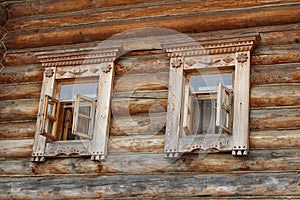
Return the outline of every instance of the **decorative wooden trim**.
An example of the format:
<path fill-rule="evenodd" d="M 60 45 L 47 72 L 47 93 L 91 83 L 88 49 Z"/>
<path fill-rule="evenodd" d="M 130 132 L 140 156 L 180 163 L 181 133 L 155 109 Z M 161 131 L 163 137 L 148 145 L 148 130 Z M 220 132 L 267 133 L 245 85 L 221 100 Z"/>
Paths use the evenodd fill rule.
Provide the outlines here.
<path fill-rule="evenodd" d="M 196 149 L 208 150 L 213 148 L 222 151 L 232 151 L 232 155 L 247 155 L 249 139 L 249 115 L 250 63 L 250 53 L 254 48 L 256 41 L 260 38 L 259 34 L 254 33 L 243 36 L 239 35 L 235 37 L 210 40 L 206 41 L 176 41 L 161 44 L 170 58 L 170 71 L 169 88 L 168 105 L 166 129 L 165 142 L 165 151 L 166 157 L 177 157 L 179 153 L 190 152 Z M 184 97 L 190 93 L 184 88 L 185 74 L 192 70 L 201 70 L 206 67 L 217 70 L 223 67 L 234 67 L 235 69 L 234 103 L 234 114 L 232 135 L 213 137 L 208 140 L 202 137 L 186 136 L 188 121 L 180 116 L 187 117 L 188 106 L 182 104 L 188 99 Z"/>
<path fill-rule="evenodd" d="M 43 83 L 37 123 L 37 127 L 35 137 L 32 156 L 32 161 L 44 161 L 46 157 L 53 157 L 61 155 L 69 156 L 74 154 L 83 156 L 90 155 L 93 160 L 101 160 L 105 159 L 107 152 L 107 148 L 110 114 L 110 105 L 112 90 L 112 86 L 114 74 L 114 62 L 123 52 L 123 48 L 119 45 L 117 46 L 108 46 L 104 47 L 100 46 L 90 48 L 80 49 L 61 50 L 55 51 L 41 52 L 35 53 L 44 67 L 46 67 Z M 95 117 L 95 127 L 93 136 L 90 140 L 72 141 L 52 141 L 50 144 L 45 137 L 40 135 L 41 114 L 43 109 L 43 96 L 46 95 L 53 96 L 54 92 L 55 81 L 61 79 L 86 77 L 90 77 L 95 76 L 99 77 L 98 96 L 97 107 Z"/>

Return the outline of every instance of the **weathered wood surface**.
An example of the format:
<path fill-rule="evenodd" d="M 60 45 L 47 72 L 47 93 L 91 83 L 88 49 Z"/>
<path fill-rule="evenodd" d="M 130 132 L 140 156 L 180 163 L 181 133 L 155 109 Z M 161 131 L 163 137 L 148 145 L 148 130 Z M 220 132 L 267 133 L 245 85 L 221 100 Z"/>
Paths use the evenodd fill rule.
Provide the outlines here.
<path fill-rule="evenodd" d="M 36 65 L 30 65 L 26 66 L 20 66 L 10 67 L 6 67 L 1 71 L 0 80 L 0 84 L 9 84 L 16 83 L 35 82 L 41 82 L 43 78 L 43 74 L 44 70 L 45 69 L 40 66 Z"/>
<path fill-rule="evenodd" d="M 1 85 L 0 88 L 0 101 L 8 100 L 25 99 L 39 98 L 40 96 L 41 88 L 42 84 L 41 82 L 39 83 L 32 83 L 26 84 L 28 83 L 22 84 L 11 84 Z"/>
<path fill-rule="evenodd" d="M 240 195 L 263 196 L 270 198 L 274 196 L 300 196 L 299 173 L 295 172 L 276 172 L 268 173 L 250 173 L 228 174 L 200 174 L 152 175 L 145 175 L 141 176 L 135 175 L 103 176 L 81 175 L 74 175 L 39 177 L 14 177 L 1 179 L 1 198 L 36 198 L 37 192 L 40 198 L 60 199 L 66 197 L 74 199 L 91 198 L 103 198 L 108 197 L 112 198 L 133 197 L 137 198 L 154 197 L 168 198 L 175 197 L 181 198 L 196 197 L 214 197 L 227 196 L 227 197 Z"/>
<path fill-rule="evenodd" d="M 34 121 L 22 121 L 8 122 L 0 123 L 0 137 L 1 139 L 12 138 L 16 138 L 14 139 L 20 138 L 18 139 L 25 138 L 33 138 L 34 136 L 35 131 L 36 127 L 36 120 L 32 120 Z"/>
<path fill-rule="evenodd" d="M 139 134 L 135 134 L 135 135 L 131 133 L 126 136 L 120 136 L 110 135 L 108 146 L 108 155 L 117 154 L 126 154 L 134 152 L 138 154 L 144 152 L 155 154 L 163 154 L 164 138 L 164 134 L 155 133 L 154 131 L 151 132 L 143 135 Z M 287 130 L 267 131 L 252 131 L 250 134 L 250 151 L 257 149 L 277 149 L 275 148 L 287 149 L 300 148 L 300 133 L 299 129 L 285 129 Z M 21 158 L 30 157 L 32 149 L 33 139 L 10 139 L 0 140 L 0 157 L 7 158 Z"/>
<path fill-rule="evenodd" d="M 8 12 L 6 8 L 4 6 L 0 5 L 0 26 L 2 26 L 6 24 L 8 20 L 9 16 L 8 18 Z"/>
<path fill-rule="evenodd" d="M 300 17 L 300 5 L 298 3 L 281 6 L 259 7 L 218 12 L 209 12 L 205 14 L 195 14 L 178 16 L 159 17 L 147 18 L 149 19 L 132 20 L 124 27 L 124 22 L 102 23 L 98 23 L 82 27 L 78 26 L 55 29 L 41 30 L 37 32 L 33 31 L 25 32 L 21 34 L 15 33 L 9 33 L 5 39 L 6 48 L 11 49 L 20 49 L 36 47 L 43 47 L 47 46 L 88 42 L 105 39 L 117 33 L 143 27 L 161 27 L 175 30 L 179 32 L 200 32 L 227 29 L 233 29 L 249 27 L 282 24 L 299 23 Z M 286 13 L 290 13 L 290 15 L 286 15 Z M 198 19 L 201 15 L 201 20 Z"/>
<path fill-rule="evenodd" d="M 7 121 L 29 120 L 35 120 L 37 117 L 39 99 L 26 99 L 24 100 L 14 100 L 4 101 L 0 101 L 0 114 L 1 112 L 0 118 L 0 122 Z"/>
<path fill-rule="evenodd" d="M 267 65 L 262 65 L 252 66 L 251 71 L 251 77 L 250 75 L 251 81 L 251 85 L 267 84 L 286 83 L 299 83 L 300 81 L 300 63 L 291 63 L 287 64 Z"/>
<path fill-rule="evenodd" d="M 47 159 L 45 163 L 40 164 L 30 162 L 30 159 L 26 158 L 14 159 L 3 159 L 0 163 L 0 175 L 37 175 L 60 174 L 88 174 L 99 173 L 103 174 L 112 173 L 136 173 L 140 170 L 147 172 L 223 172 L 246 171 L 261 171 L 298 170 L 300 166 L 299 155 L 299 149 L 287 149 L 283 150 L 252 150 L 247 158 L 235 158 L 228 154 L 186 155 L 182 155 L 177 161 L 165 159 L 163 154 L 130 153 L 119 155 L 108 155 L 107 160 L 101 163 L 92 161 L 88 158 L 74 158 L 52 159 Z"/>
<path fill-rule="evenodd" d="M 266 129 L 287 128 L 299 128 L 300 126 L 300 108 L 299 106 L 297 107 L 288 108 L 284 107 L 280 108 L 279 107 L 275 107 L 271 109 L 267 109 L 251 110 L 250 119 L 250 128 L 254 130 L 259 129 Z"/>
<path fill-rule="evenodd" d="M 258 107 L 279 106 L 291 106 L 300 105 L 300 84 L 298 83 L 293 83 L 295 84 L 289 83 L 291 84 L 280 84 L 268 85 L 252 86 L 250 94 L 251 94 L 251 98 L 250 103 L 251 103 L 251 107 Z"/>
<path fill-rule="evenodd" d="M 208 11 L 224 10 L 228 9 L 232 9 L 232 4 L 235 4 L 235 9 L 256 6 L 270 5 L 274 4 L 287 3 L 297 3 L 297 0 L 281 1 L 273 2 L 265 2 L 249 1 L 237 2 L 233 0 L 228 1 L 224 2 L 224 1 L 219 0 L 213 2 L 209 1 L 199 2 L 178 2 L 171 4 L 150 5 L 145 4 L 142 6 L 136 6 L 136 5 L 132 8 L 126 7 L 122 9 L 111 10 L 88 10 L 78 13 L 70 13 L 64 16 L 49 15 L 43 16 L 35 16 L 33 20 L 32 17 L 28 18 L 24 18 L 14 19 L 10 20 L 10 23 L 6 26 L 9 31 L 18 31 L 40 29 L 44 28 L 59 27 L 76 25 L 80 25 L 103 22 L 115 21 L 122 20 L 129 20 L 146 18 L 153 17 L 160 17 L 184 14 L 188 13 L 190 14 L 203 12 Z"/>

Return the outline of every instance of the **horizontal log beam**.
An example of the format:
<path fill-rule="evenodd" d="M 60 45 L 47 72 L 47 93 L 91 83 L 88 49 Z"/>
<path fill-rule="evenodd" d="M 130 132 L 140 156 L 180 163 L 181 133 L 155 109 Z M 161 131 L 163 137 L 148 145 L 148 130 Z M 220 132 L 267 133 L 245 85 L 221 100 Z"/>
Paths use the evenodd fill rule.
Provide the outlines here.
<path fill-rule="evenodd" d="M 6 8 L 4 6 L 0 5 L 0 26 L 4 26 L 7 22 L 9 17 L 8 16 L 8 12 Z"/>
<path fill-rule="evenodd" d="M 208 197 L 212 198 L 226 196 L 224 197 L 253 195 L 264 196 L 270 198 L 277 196 L 290 196 L 291 198 L 300 195 L 299 177 L 299 173 L 295 172 L 276 172 L 270 173 L 252 173 L 228 174 L 200 174 L 150 175 L 124 175 L 114 176 L 72 175 L 40 177 L 12 177 L 2 178 L 0 181 L 3 191 L 1 195 L 2 199 L 19 198 L 34 199 L 39 191 L 39 198 L 49 198 L 54 199 L 63 197 L 71 199 L 96 198 L 122 198 L 129 197 L 150 198 L 154 197 L 167 198 L 171 198 Z"/>
<path fill-rule="evenodd" d="M 25 99 L 39 98 L 40 96 L 41 89 L 42 85 L 41 81 L 40 83 L 18 84 L 11 84 L 1 85 L 0 90 L 0 101 L 8 100 Z"/>
<path fill-rule="evenodd" d="M 148 133 L 146 134 L 140 134 L 124 136 L 117 136 L 110 134 L 108 145 L 108 149 L 109 155 L 124 155 L 128 154 L 133 153 L 137 156 L 150 153 L 153 154 L 162 154 L 164 147 L 164 133 L 154 133 L 156 132 Z M 278 148 L 283 149 L 289 149 L 300 148 L 300 129 L 288 130 L 266 131 L 252 131 L 250 134 L 250 146 L 251 150 L 260 149 L 274 149 Z M 33 139 L 2 139 L 0 142 L 0 157 L 7 158 L 19 158 L 30 157 L 32 149 Z"/>
<path fill-rule="evenodd" d="M 42 30 L 37 32 L 33 31 L 25 32 L 21 34 L 15 33 L 8 34 L 4 41 L 9 50 L 16 49 L 20 49 L 36 47 L 41 47 L 66 44 L 72 44 L 85 42 L 100 41 L 120 32 L 146 27 L 160 27 L 170 29 L 184 33 L 192 33 L 216 30 L 235 29 L 248 27 L 272 25 L 298 23 L 300 19 L 300 4 L 293 4 L 282 6 L 270 6 L 245 9 L 232 10 L 225 12 L 217 12 L 202 14 L 183 15 L 164 17 L 156 17 L 137 20 L 122 21 L 118 23 L 99 23 L 82 27 L 79 26 L 63 28 Z M 131 36 L 137 37 L 135 33 Z M 145 32 L 141 34 L 145 37 Z M 126 33 L 124 37 L 129 37 Z M 286 13 L 291 13 L 290 15 L 286 15 Z M 148 34 L 153 35 L 153 33 Z"/>
<path fill-rule="evenodd" d="M 133 20 L 147 18 L 179 15 L 188 13 L 188 14 L 209 12 L 230 9 L 231 11 L 234 3 L 234 9 L 236 9 L 259 6 L 269 6 L 273 4 L 290 3 L 295 3 L 299 2 L 296 0 L 269 2 L 245 1 L 241 2 L 237 2 L 233 0 L 228 0 L 225 2 L 221 0 L 218 0 L 213 2 L 209 1 L 195 2 L 178 2 L 169 4 L 153 5 L 153 6 L 145 4 L 140 7 L 135 5 L 134 7 L 122 7 L 115 10 L 88 10 L 78 13 L 70 13 L 67 15 L 60 15 L 33 16 L 31 14 L 30 18 L 26 18 L 12 19 L 6 26 L 9 31 L 16 31 L 33 30 L 38 29 L 69 26 L 80 25 L 84 25 L 102 22 L 106 22 L 126 20 Z"/>
<path fill-rule="evenodd" d="M 275 107 L 272 109 L 263 109 L 251 110 L 250 119 L 250 127 L 252 130 L 265 129 L 289 128 L 299 128 L 300 126 L 300 119 L 299 121 L 300 113 L 300 107 L 298 106 L 299 107 L 290 108 L 282 107 L 281 109 Z"/>
<path fill-rule="evenodd" d="M 35 133 L 36 125 L 36 120 L 32 121 L 16 122 L 14 122 L 0 123 L 0 139 L 11 139 L 16 138 L 14 139 L 20 138 L 18 139 L 25 138 L 33 138 Z"/>
<path fill-rule="evenodd" d="M 36 120 L 37 116 L 38 109 L 39 99 L 29 99 L 25 100 L 14 100 L 4 101 L 0 101 L 0 114 L 1 112 L 0 118 L 0 122 L 9 121 L 29 120 Z"/>
<path fill-rule="evenodd" d="M 285 84 L 265 85 L 251 86 L 250 97 L 250 101 L 251 107 L 258 107 L 279 106 L 295 106 L 300 105 L 300 83 L 293 83 L 295 84 L 289 83 L 291 84 Z"/>
<path fill-rule="evenodd" d="M 119 6 L 132 6 L 141 4 L 142 5 L 144 4 L 149 5 L 149 3 L 161 3 L 161 1 L 155 0 L 133 0 L 131 1 L 121 0 L 114 2 L 115 1 L 97 0 L 93 1 L 87 0 L 72 0 L 71 2 L 67 0 L 62 0 L 58 1 L 52 0 L 51 1 L 35 2 L 36 1 L 28 2 L 15 3 L 8 6 L 9 12 L 11 18 L 30 17 L 36 15 L 44 15 L 49 14 L 62 13 L 78 11 L 93 9 L 98 9 L 103 10 L 108 9 L 112 10 L 115 6 L 118 9 Z M 171 2 L 176 2 L 176 0 L 172 0 Z"/>
<path fill-rule="evenodd" d="M 262 65 L 252 66 L 251 69 L 251 75 L 250 77 L 251 81 L 251 85 L 267 84 L 288 83 L 299 83 L 300 77 L 300 63 L 291 63 L 287 64 L 266 65 Z"/>
<path fill-rule="evenodd" d="M 45 163 L 41 164 L 32 163 L 28 158 L 12 159 L 5 159 L 0 162 L 0 175 L 46 175 L 53 174 L 57 175 L 62 174 L 90 174 L 99 173 L 103 174 L 116 173 L 129 173 L 158 172 L 180 172 L 184 173 L 191 172 L 217 172 L 258 171 L 269 171 L 298 170 L 300 166 L 299 157 L 299 149 L 285 149 L 283 150 L 252 150 L 246 159 L 237 159 L 228 154 L 208 154 L 204 156 L 198 155 L 182 155 L 177 161 L 165 159 L 163 154 L 147 154 L 143 153 L 137 154 L 128 153 L 125 155 L 108 155 L 107 160 L 100 163 L 92 161 L 87 158 L 75 158 L 53 159 L 47 159 Z"/>
<path fill-rule="evenodd" d="M 35 82 L 40 82 L 43 80 L 43 76 L 44 68 L 40 67 L 42 66 L 34 65 L 28 65 L 26 66 L 6 67 L 1 71 L 0 82 L 0 84 L 9 84 L 16 83 Z"/>

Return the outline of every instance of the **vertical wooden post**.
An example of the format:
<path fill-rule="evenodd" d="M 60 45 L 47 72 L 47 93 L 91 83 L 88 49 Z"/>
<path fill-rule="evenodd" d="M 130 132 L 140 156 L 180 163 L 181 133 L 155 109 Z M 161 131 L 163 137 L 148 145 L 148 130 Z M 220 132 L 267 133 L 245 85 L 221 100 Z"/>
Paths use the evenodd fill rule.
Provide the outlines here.
<path fill-rule="evenodd" d="M 183 84 L 184 80 L 183 69 L 183 57 L 176 57 L 170 59 L 170 73 L 169 77 L 168 100 L 168 106 L 166 130 L 165 141 L 165 152 L 168 157 L 178 157 L 178 150 L 180 131 L 181 113 L 182 105 L 181 105 L 183 94 Z"/>
<path fill-rule="evenodd" d="M 238 52 L 234 55 L 236 56 L 235 62 L 235 74 L 234 97 L 234 105 L 233 126 L 233 142 L 232 155 L 248 155 L 249 143 L 249 103 L 250 81 L 250 51 L 245 52 Z"/>

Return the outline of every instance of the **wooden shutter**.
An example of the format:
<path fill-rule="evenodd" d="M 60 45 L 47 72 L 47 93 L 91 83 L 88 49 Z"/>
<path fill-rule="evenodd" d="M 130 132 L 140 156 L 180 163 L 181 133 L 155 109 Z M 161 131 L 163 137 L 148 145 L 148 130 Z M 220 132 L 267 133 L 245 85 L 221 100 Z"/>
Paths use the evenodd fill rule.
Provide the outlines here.
<path fill-rule="evenodd" d="M 58 100 L 48 95 L 45 95 L 44 101 L 44 105 L 41 122 L 41 130 L 40 134 L 44 136 L 49 139 L 54 140 L 58 140 L 57 128 L 58 126 L 58 118 L 60 106 L 60 104 Z"/>
<path fill-rule="evenodd" d="M 227 133 L 231 134 L 232 132 L 232 101 L 233 95 L 231 90 L 230 90 L 225 86 L 221 83 L 219 83 L 217 98 L 217 109 L 216 122 L 216 126 L 221 130 Z"/>
<path fill-rule="evenodd" d="M 74 112 L 73 121 L 72 134 L 88 139 L 92 139 L 93 135 L 94 123 L 95 114 L 96 100 L 94 99 L 89 98 L 85 96 L 77 95 L 76 97 L 75 108 Z"/>

